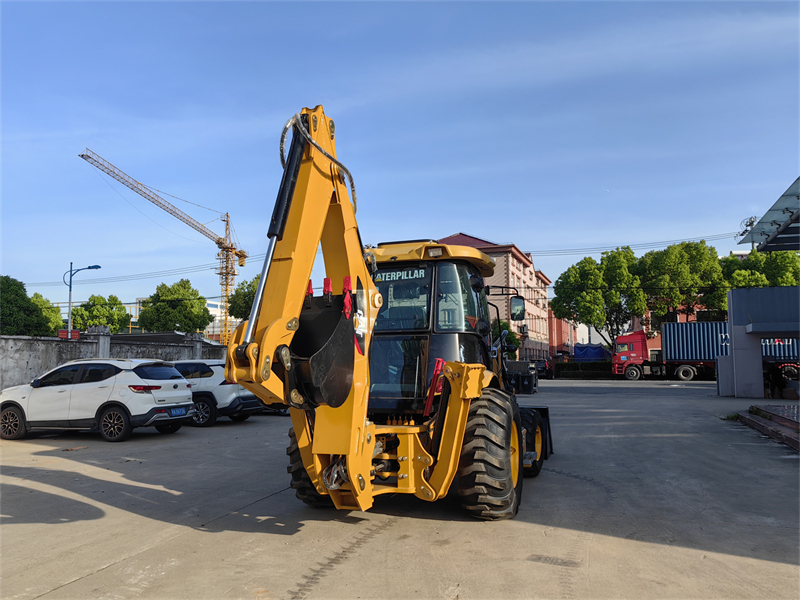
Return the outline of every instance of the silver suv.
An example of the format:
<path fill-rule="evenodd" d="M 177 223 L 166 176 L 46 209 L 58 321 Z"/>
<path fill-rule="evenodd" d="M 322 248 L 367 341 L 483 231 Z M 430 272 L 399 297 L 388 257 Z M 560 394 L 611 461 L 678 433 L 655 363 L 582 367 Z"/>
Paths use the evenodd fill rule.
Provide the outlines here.
<path fill-rule="evenodd" d="M 106 441 L 119 442 L 128 438 L 134 428 L 152 426 L 162 433 L 173 433 L 179 430 L 183 422 L 194 416 L 195 408 L 192 402 L 191 384 L 169 362 L 145 359 L 82 359 L 66 363 L 33 380 L 30 384 L 7 388 L 0 393 L 0 438 L 5 439 L 19 439 L 32 429 L 97 429 Z"/>
<path fill-rule="evenodd" d="M 225 364 L 224 360 L 183 360 L 174 362 L 176 368 L 192 386 L 192 393 L 196 411 L 193 417 L 193 424 L 200 426 L 212 426 L 219 416 L 227 416 L 234 421 L 245 421 L 251 414 L 264 410 L 264 405 L 252 394 L 239 385 L 225 380 L 224 370 Z"/>

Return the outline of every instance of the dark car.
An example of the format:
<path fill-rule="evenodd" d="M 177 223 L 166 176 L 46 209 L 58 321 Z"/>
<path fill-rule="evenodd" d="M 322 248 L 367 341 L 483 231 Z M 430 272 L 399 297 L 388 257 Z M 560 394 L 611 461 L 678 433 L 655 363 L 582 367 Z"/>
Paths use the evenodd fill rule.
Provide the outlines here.
<path fill-rule="evenodd" d="M 554 379 L 554 374 L 552 362 L 548 360 L 537 360 L 532 362 L 536 363 L 536 368 L 539 378 L 540 379 Z"/>

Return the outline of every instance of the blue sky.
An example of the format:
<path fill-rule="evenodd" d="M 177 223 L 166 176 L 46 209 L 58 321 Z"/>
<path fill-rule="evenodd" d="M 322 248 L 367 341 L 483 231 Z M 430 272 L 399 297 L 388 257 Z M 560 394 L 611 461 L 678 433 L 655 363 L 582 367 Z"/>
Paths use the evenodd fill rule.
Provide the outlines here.
<path fill-rule="evenodd" d="M 736 231 L 744 217 L 763 214 L 798 175 L 798 4 L 794 2 L 446 2 L 442 3 L 118 2 L 59 3 L 3 1 L 2 6 L 2 274 L 18 278 L 53 301 L 67 301 L 66 285 L 32 285 L 60 281 L 71 260 L 76 268 L 99 263 L 103 270 L 80 272 L 74 279 L 73 300 L 114 293 L 125 302 L 152 294 L 157 284 L 188 277 L 206 298 L 220 295 L 214 268 L 164 277 L 103 283 L 94 280 L 215 264 L 215 244 L 78 158 L 86 146 L 143 183 L 216 212 L 164 197 L 220 234 L 219 212 L 229 212 L 240 246 L 255 256 L 266 251 L 265 233 L 281 176 L 277 145 L 283 124 L 299 108 L 321 104 L 336 122 L 338 156 L 354 175 L 359 199 L 359 222 L 364 243 L 413 238 L 438 238 L 461 232 L 535 252 L 698 238 Z M 535 266 L 554 280 L 584 254 L 535 256 Z M 721 254 L 741 247 L 731 238 L 711 242 Z M 249 261 L 237 281 L 251 278 L 260 271 L 259 261 Z"/>

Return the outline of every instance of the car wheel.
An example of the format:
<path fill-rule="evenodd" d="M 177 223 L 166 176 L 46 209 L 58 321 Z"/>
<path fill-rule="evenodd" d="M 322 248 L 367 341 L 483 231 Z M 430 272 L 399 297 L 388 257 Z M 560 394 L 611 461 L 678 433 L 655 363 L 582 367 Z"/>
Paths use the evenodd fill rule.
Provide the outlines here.
<path fill-rule="evenodd" d="M 788 380 L 794 380 L 798 379 L 798 370 L 796 366 L 792 365 L 784 365 L 782 369 L 782 373 L 784 378 Z"/>
<path fill-rule="evenodd" d="M 3 439 L 13 440 L 23 438 L 26 432 L 26 429 L 22 412 L 20 409 L 14 406 L 10 406 L 3 409 L 0 415 L 0 436 Z"/>
<path fill-rule="evenodd" d="M 155 425 L 155 429 L 160 433 L 169 434 L 174 433 L 181 429 L 182 423 L 165 423 L 163 424 L 159 424 Z"/>
<path fill-rule="evenodd" d="M 132 432 L 132 427 L 127 412 L 122 408 L 118 406 L 112 406 L 103 411 L 100 418 L 99 429 L 102 436 L 106 441 L 113 442 L 120 442 L 129 438 Z"/>
<path fill-rule="evenodd" d="M 247 420 L 250 416 L 250 414 L 233 414 L 235 415 L 230 415 L 229 418 L 233 421 L 238 422 L 242 422 Z"/>
<path fill-rule="evenodd" d="M 203 427 L 207 427 L 213 425 L 217 419 L 217 409 L 214 403 L 206 397 L 202 397 L 195 400 L 195 406 L 196 412 L 192 419 L 194 425 Z"/>

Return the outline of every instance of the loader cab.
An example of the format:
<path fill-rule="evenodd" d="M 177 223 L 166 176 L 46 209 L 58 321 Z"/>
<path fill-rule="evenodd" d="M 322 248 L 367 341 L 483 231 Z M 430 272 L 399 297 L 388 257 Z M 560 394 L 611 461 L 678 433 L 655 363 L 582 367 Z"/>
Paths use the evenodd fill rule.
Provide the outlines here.
<path fill-rule="evenodd" d="M 383 303 L 375 322 L 370 358 L 370 381 L 369 408 L 372 413 L 422 414 L 437 358 L 452 361 L 483 364 L 492 371 L 490 314 L 482 278 L 493 274 L 494 260 L 473 248 L 441 245 L 431 241 L 383 243 L 371 251 L 376 255 L 378 270 L 373 279 L 383 297 Z"/>

